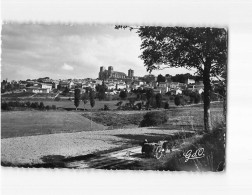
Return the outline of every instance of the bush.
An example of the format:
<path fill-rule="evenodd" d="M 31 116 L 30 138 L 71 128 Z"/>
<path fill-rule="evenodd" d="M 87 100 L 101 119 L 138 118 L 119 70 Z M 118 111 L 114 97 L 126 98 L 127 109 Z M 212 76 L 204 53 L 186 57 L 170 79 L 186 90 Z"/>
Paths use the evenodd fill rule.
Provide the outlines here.
<path fill-rule="evenodd" d="M 39 107 L 39 109 L 43 110 L 45 107 L 43 102 L 40 102 Z"/>
<path fill-rule="evenodd" d="M 31 104 L 31 108 L 32 108 L 36 109 L 40 107 L 39 106 L 38 102 L 32 102 Z"/>
<path fill-rule="evenodd" d="M 169 103 L 167 102 L 165 102 L 164 109 L 169 109 Z"/>
<path fill-rule="evenodd" d="M 109 106 L 105 104 L 104 107 L 104 109 L 105 111 L 110 110 Z"/>
<path fill-rule="evenodd" d="M 181 104 L 180 101 L 180 97 L 178 96 L 176 96 L 174 100 L 175 105 L 178 106 Z"/>
<path fill-rule="evenodd" d="M 25 103 L 27 107 L 30 107 L 31 105 L 30 101 L 29 101 Z"/>
<path fill-rule="evenodd" d="M 60 101 L 61 98 L 58 96 L 54 99 L 56 101 Z"/>
<path fill-rule="evenodd" d="M 201 98 L 200 94 L 196 93 L 195 96 L 194 103 L 197 104 L 200 102 Z"/>
<path fill-rule="evenodd" d="M 186 95 L 183 95 L 182 98 L 184 99 L 184 103 L 187 104 L 191 103 L 190 102 L 190 97 Z M 183 100 L 182 99 L 182 101 L 183 101 Z"/>
<path fill-rule="evenodd" d="M 52 109 L 55 110 L 56 110 L 56 105 L 52 105 Z"/>
<path fill-rule="evenodd" d="M 140 123 L 140 127 L 157 126 L 162 124 L 166 122 L 167 122 L 168 118 L 166 112 L 149 112 L 145 114 L 143 119 Z"/>
<path fill-rule="evenodd" d="M 116 106 L 120 106 L 124 103 L 121 101 L 120 101 L 116 104 Z"/>
<path fill-rule="evenodd" d="M 162 100 L 162 96 L 159 92 L 157 95 L 156 93 L 156 106 L 159 108 L 161 108 Z"/>
<path fill-rule="evenodd" d="M 4 102 L 2 103 L 1 104 L 1 109 L 4 110 L 9 110 L 10 109 L 8 103 Z"/>
<path fill-rule="evenodd" d="M 50 106 L 48 104 L 45 108 L 46 110 L 50 110 Z"/>
<path fill-rule="evenodd" d="M 180 105 L 184 106 L 186 103 L 185 98 L 182 96 L 179 97 L 180 101 Z"/>
<path fill-rule="evenodd" d="M 127 95 L 127 92 L 125 91 L 121 91 L 119 95 L 120 98 L 122 99 L 126 99 Z"/>
<path fill-rule="evenodd" d="M 136 106 L 138 107 L 138 110 L 141 110 L 142 108 L 142 103 L 140 102 L 139 104 L 138 102 Z"/>

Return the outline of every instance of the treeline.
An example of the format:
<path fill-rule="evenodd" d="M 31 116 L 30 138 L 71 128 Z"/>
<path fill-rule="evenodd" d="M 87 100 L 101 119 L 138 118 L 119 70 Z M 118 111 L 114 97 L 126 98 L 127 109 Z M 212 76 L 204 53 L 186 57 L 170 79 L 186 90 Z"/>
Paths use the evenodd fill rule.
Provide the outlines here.
<path fill-rule="evenodd" d="M 1 105 L 1 109 L 4 110 L 11 110 L 13 108 L 30 108 L 40 110 L 55 110 L 57 109 L 56 105 L 52 105 L 52 106 L 47 105 L 45 106 L 43 102 L 32 102 L 28 101 L 26 102 L 14 101 L 10 101 L 8 102 L 2 102 Z"/>
<path fill-rule="evenodd" d="M 185 74 L 177 74 L 174 76 L 170 76 L 172 75 L 167 74 L 164 76 L 161 74 L 159 74 L 157 78 L 157 82 L 165 82 L 167 79 L 168 78 L 173 82 L 185 83 L 187 79 L 193 79 L 197 82 L 203 79 L 203 77 L 199 76 L 194 76 L 189 73 Z"/>

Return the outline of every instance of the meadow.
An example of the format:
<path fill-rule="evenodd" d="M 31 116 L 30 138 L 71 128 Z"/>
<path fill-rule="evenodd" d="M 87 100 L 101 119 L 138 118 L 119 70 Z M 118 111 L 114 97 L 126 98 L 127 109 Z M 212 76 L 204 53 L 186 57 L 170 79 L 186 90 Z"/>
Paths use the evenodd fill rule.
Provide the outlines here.
<path fill-rule="evenodd" d="M 1 138 L 19 137 L 28 136 L 48 134 L 63 133 L 81 132 L 82 131 L 104 130 L 106 127 L 103 126 L 94 122 L 90 123 L 90 120 L 81 116 L 79 112 L 71 112 L 63 111 L 65 112 L 53 111 L 12 111 L 8 112 L 1 112 Z"/>
<path fill-rule="evenodd" d="M 69 108 L 73 108 L 71 111 L 60 110 L 52 111 L 38 111 L 34 110 L 1 112 L 1 132 L 2 138 L 26 136 L 46 134 L 62 133 L 73 132 L 88 131 L 112 129 L 125 128 L 134 128 L 138 127 L 144 115 L 147 111 L 119 111 L 115 110 L 107 111 L 98 111 L 94 109 L 92 112 L 80 110 L 76 111 L 74 110 L 73 102 L 58 101 L 57 107 L 63 106 Z M 153 132 L 155 129 L 170 130 L 203 130 L 203 105 L 195 105 L 193 106 L 177 107 L 166 110 L 168 117 L 168 122 L 158 127 L 153 127 Z M 222 103 L 212 104 L 212 120 L 213 124 L 223 120 L 222 113 Z M 105 102 L 99 101 L 99 104 L 96 104 L 96 109 L 103 106 Z M 116 108 L 115 103 L 118 101 L 109 101 L 111 106 Z M 47 105 L 52 105 L 49 101 Z M 159 111 L 164 111 L 164 109 L 160 109 Z M 91 124 L 90 119 L 93 121 Z"/>

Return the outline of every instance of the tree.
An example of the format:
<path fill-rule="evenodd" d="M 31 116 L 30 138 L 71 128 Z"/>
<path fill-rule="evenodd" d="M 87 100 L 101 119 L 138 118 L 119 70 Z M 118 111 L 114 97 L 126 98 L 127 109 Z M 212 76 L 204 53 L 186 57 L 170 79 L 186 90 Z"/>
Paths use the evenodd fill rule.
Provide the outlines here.
<path fill-rule="evenodd" d="M 157 95 L 156 93 L 156 104 L 158 108 L 161 108 L 162 100 L 162 96 L 159 92 Z"/>
<path fill-rule="evenodd" d="M 227 30 L 223 28 L 205 28 L 201 27 L 197 28 L 187 27 L 189 28 L 181 27 L 177 27 L 141 26 L 136 28 L 127 26 L 116 26 L 116 29 L 123 28 L 123 29 L 128 28 L 132 30 L 136 29 L 137 34 L 141 37 L 141 48 L 143 51 L 140 57 L 144 62 L 144 64 L 149 72 L 156 69 L 160 69 L 172 67 L 183 67 L 189 69 L 196 69 L 198 75 L 203 76 L 204 92 L 204 128 L 207 132 L 212 130 L 210 118 L 210 96 L 211 88 L 210 77 L 213 76 L 217 77 L 225 75 L 227 64 Z"/>
<path fill-rule="evenodd" d="M 82 102 L 83 100 L 84 106 L 84 111 L 85 109 L 85 104 L 87 103 L 89 98 L 88 93 L 83 93 L 81 97 Z"/>
<path fill-rule="evenodd" d="M 161 74 L 159 74 L 157 78 L 157 82 L 165 82 L 166 80 L 166 78 Z"/>
<path fill-rule="evenodd" d="M 62 95 L 66 96 L 70 91 L 68 87 L 65 87 L 65 88 L 62 93 Z"/>
<path fill-rule="evenodd" d="M 119 95 L 119 96 L 121 99 L 125 99 L 127 96 L 127 92 L 123 90 L 122 90 Z"/>
<path fill-rule="evenodd" d="M 93 108 L 95 104 L 95 92 L 92 90 L 91 89 L 89 95 L 91 108 Z"/>
<path fill-rule="evenodd" d="M 148 110 L 151 102 L 152 97 L 153 99 L 154 93 L 152 89 L 148 89 L 146 92 L 146 97 L 147 101 L 146 105 L 147 103 L 147 107 L 146 107 Z"/>
<path fill-rule="evenodd" d="M 104 100 L 106 95 L 105 93 L 107 89 L 107 88 L 104 82 L 103 81 L 102 85 L 99 85 L 99 83 L 96 87 L 96 91 L 98 92 L 98 99 L 100 100 Z"/>
<path fill-rule="evenodd" d="M 174 100 L 175 105 L 178 106 L 180 105 L 180 97 L 178 96 L 176 96 Z"/>
<path fill-rule="evenodd" d="M 39 107 L 39 109 L 43 110 L 45 107 L 43 102 L 40 102 Z"/>
<path fill-rule="evenodd" d="M 80 89 L 76 88 L 74 92 L 74 104 L 76 108 L 77 111 L 78 105 L 79 107 L 81 97 L 81 93 Z"/>
<path fill-rule="evenodd" d="M 91 89 L 89 94 L 90 102 L 91 109 L 92 111 L 92 109 L 95 105 L 95 92 L 92 90 Z M 91 130 L 92 128 L 92 113 L 91 111 L 91 117 L 90 124 Z"/>

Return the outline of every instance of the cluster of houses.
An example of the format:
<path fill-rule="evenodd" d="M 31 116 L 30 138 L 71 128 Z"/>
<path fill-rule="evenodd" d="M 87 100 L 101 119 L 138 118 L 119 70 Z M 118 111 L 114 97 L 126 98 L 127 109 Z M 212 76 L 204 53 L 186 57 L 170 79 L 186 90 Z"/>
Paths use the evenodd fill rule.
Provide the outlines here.
<path fill-rule="evenodd" d="M 129 92 L 133 90 L 142 89 L 153 89 L 154 93 L 159 93 L 164 94 L 168 92 L 175 95 L 181 94 L 183 90 L 187 90 L 196 91 L 200 94 L 204 91 L 204 86 L 202 81 L 196 82 L 192 79 L 188 79 L 185 83 L 173 82 L 169 81 L 163 82 L 158 82 L 154 80 L 150 82 L 145 82 L 144 78 L 124 79 L 111 79 L 103 80 L 86 78 L 88 79 L 79 79 L 57 80 L 53 80 L 46 78 L 47 79 L 42 79 L 22 81 L 20 84 L 21 88 L 29 92 L 36 93 L 50 93 L 54 89 L 62 91 L 66 88 L 73 92 L 75 88 L 81 88 L 83 93 L 88 88 L 92 88 L 95 92 L 97 84 L 102 86 L 103 82 L 107 89 L 107 93 L 112 94 L 112 95 L 117 93 L 121 90 L 125 90 Z"/>

